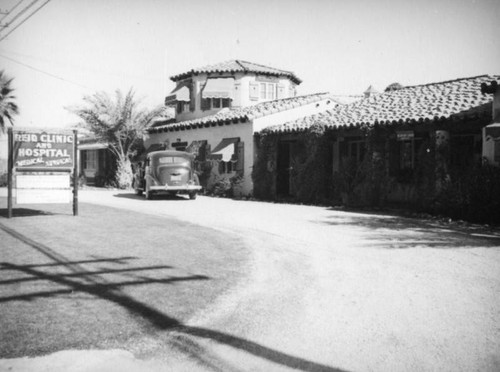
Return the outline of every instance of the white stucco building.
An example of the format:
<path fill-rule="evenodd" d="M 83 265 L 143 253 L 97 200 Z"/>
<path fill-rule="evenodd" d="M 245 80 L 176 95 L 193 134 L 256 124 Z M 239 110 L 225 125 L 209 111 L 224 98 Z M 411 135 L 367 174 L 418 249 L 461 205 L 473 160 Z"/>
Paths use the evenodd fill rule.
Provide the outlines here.
<path fill-rule="evenodd" d="M 176 106 L 176 119 L 158 123 L 148 130 L 145 139 L 146 148 L 153 146 L 161 146 L 194 152 L 199 167 L 208 165 L 210 175 L 206 178 L 204 187 L 209 187 L 221 179 L 233 179 L 239 175 L 240 181 L 235 192 L 244 195 L 252 194 L 252 180 L 251 176 L 254 159 L 254 134 L 269 126 L 281 124 L 324 111 L 334 106 L 334 101 L 325 93 L 297 96 L 297 86 L 302 82 L 294 73 L 240 60 L 234 60 L 191 70 L 171 77 L 178 85 L 165 100 L 165 105 Z"/>

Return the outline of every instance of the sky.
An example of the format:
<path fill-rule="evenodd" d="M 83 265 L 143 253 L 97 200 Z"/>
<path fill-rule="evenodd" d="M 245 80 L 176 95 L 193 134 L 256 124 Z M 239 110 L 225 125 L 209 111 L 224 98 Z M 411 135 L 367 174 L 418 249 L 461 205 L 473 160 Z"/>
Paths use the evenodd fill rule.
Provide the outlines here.
<path fill-rule="evenodd" d="M 82 105 L 83 97 L 102 90 L 113 95 L 117 88 L 125 92 L 133 88 L 145 108 L 161 105 L 165 96 L 175 87 L 169 77 L 198 67 L 234 59 L 244 60 L 294 72 L 303 82 L 298 89 L 298 94 L 329 92 L 333 95 L 359 95 L 371 85 L 381 92 L 390 84 L 415 85 L 480 75 L 500 73 L 500 0 L 370 0 L 366 1 L 312 0 L 50 0 L 45 6 L 0 42 L 0 69 L 14 79 L 12 83 L 20 110 L 14 125 L 21 127 L 68 127 L 78 122 L 78 118 L 66 108 Z M 11 10 L 20 0 L 0 0 L 0 11 Z M 33 0 L 23 0 L 17 9 L 27 6 Z M 10 29 L 0 30 L 0 38 Z"/>

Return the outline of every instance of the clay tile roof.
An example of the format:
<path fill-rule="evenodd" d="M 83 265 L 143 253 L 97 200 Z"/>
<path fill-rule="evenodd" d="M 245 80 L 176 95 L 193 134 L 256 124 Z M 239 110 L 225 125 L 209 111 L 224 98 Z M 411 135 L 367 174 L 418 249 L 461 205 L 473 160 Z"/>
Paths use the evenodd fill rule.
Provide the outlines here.
<path fill-rule="evenodd" d="M 328 127 L 345 127 L 367 125 L 372 125 L 376 123 L 417 122 L 459 118 L 481 115 L 491 115 L 491 95 L 481 93 L 481 86 L 500 79 L 500 75 L 483 75 L 478 76 L 422 85 L 405 87 L 394 91 L 386 92 L 345 105 L 337 105 L 331 109 L 322 113 L 283 124 L 267 128 L 267 132 L 290 132 L 303 130 L 314 123 L 322 124 Z"/>
<path fill-rule="evenodd" d="M 216 114 L 207 116 L 197 119 L 189 120 L 176 123 L 167 123 L 163 124 L 159 122 L 153 127 L 146 130 L 150 133 L 156 133 L 168 131 L 173 131 L 185 129 L 193 129 L 198 127 L 214 125 L 233 122 L 242 122 L 284 111 L 328 98 L 328 93 L 317 93 L 315 94 L 305 95 L 260 103 L 252 106 L 234 109 L 223 109 Z"/>
<path fill-rule="evenodd" d="M 189 71 L 173 76 L 170 79 L 175 82 L 189 77 L 195 75 L 204 73 L 208 74 L 217 73 L 227 73 L 225 72 L 233 73 L 237 72 L 262 74 L 272 76 L 284 76 L 290 78 L 294 83 L 299 84 L 302 82 L 293 72 L 274 68 L 250 62 L 239 60 L 232 60 L 193 69 Z"/>

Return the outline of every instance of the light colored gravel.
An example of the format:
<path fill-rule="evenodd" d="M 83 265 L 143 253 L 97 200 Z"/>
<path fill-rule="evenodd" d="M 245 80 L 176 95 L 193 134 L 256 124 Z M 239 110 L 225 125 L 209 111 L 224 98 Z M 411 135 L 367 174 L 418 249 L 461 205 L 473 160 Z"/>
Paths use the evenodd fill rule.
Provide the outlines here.
<path fill-rule="evenodd" d="M 128 365 L 137 370 L 164 368 L 175 370 L 208 370 L 210 366 L 217 370 L 270 371 L 293 370 L 320 371 L 500 371 L 500 232 L 423 222 L 392 216 L 347 213 L 326 208 L 199 197 L 196 201 L 161 200 L 145 201 L 117 191 L 86 190 L 80 193 L 80 200 L 139 212 L 171 217 L 218 229 L 223 233 L 243 236 L 252 250 L 251 275 L 205 311 L 193 317 L 185 329 L 173 334 L 173 339 L 188 352 L 184 355 L 173 354 L 172 359 L 149 361 L 129 360 L 130 355 L 116 354 L 116 358 L 129 361 Z M 0 369 L 15 365 L 0 361 Z M 199 329 L 207 331 L 204 337 L 195 332 Z M 105 352 L 92 352 L 98 359 Z"/>

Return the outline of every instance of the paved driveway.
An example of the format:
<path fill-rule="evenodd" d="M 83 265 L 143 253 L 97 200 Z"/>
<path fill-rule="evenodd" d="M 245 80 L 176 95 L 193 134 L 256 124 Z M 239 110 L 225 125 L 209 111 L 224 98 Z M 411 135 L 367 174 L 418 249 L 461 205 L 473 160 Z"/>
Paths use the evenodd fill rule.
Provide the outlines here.
<path fill-rule="evenodd" d="M 200 197 L 195 202 L 176 198 L 147 201 L 130 193 L 86 191 L 81 193 L 81 200 L 152 214 L 170 216 L 244 237 L 253 252 L 250 276 L 206 311 L 195 316 L 188 325 L 212 332 L 178 333 L 177 338 L 193 356 L 202 357 L 204 367 L 215 366 L 224 370 L 285 370 L 292 368 L 308 371 L 416 371 L 429 370 L 452 371 L 500 371 L 500 232 L 472 226 L 464 226 L 381 215 L 348 213 L 327 208 Z"/>
<path fill-rule="evenodd" d="M 147 201 L 128 192 L 85 190 L 80 193 L 80 200 L 137 212 L 170 217 L 219 230 L 223 234 L 238 236 L 251 249 L 250 270 L 240 283 L 202 312 L 195 314 L 185 326 L 170 333 L 171 342 L 184 352 L 184 357 L 146 365 L 154 370 L 280 371 L 500 371 L 500 232 L 476 226 L 465 226 L 382 215 L 348 213 L 327 208 L 200 197 L 195 202 L 178 198 Z M 128 365 L 140 370 L 146 367 L 138 361 L 131 360 Z"/>

